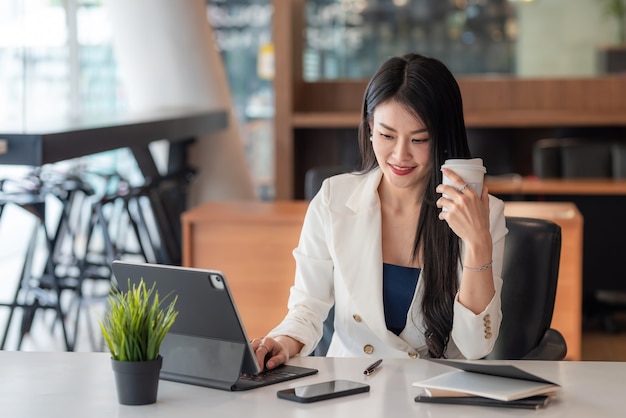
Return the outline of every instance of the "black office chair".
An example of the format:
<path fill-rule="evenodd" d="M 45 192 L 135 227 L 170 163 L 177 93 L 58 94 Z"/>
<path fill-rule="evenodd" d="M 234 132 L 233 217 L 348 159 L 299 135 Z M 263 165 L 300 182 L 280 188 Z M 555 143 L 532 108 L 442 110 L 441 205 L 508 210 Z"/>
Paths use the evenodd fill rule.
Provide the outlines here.
<path fill-rule="evenodd" d="M 305 174 L 305 199 L 310 201 L 317 193 L 321 187 L 322 183 L 325 179 L 334 175 L 341 174 L 350 171 L 348 168 L 341 166 L 336 165 L 332 166 L 324 166 L 314 167 L 308 170 Z M 327 317 L 323 325 L 323 333 L 322 338 L 311 354 L 314 356 L 326 356 L 334 330 L 334 307 L 332 307 L 329 312 Z"/>
<path fill-rule="evenodd" d="M 323 181 L 327 178 L 332 176 L 350 171 L 348 168 L 340 165 L 335 165 L 331 166 L 324 166 L 314 167 L 306 171 L 305 176 L 305 199 L 310 201 L 320 189 Z"/>
<path fill-rule="evenodd" d="M 553 222 L 546 220 L 516 217 L 506 217 L 506 224 L 509 231 L 506 237 L 502 277 L 504 282 L 501 296 L 503 317 L 497 342 L 492 352 L 486 357 L 489 359 L 563 360 L 567 351 L 566 343 L 560 332 L 550 328 L 555 300 L 559 268 L 561 245 L 561 228 Z"/>

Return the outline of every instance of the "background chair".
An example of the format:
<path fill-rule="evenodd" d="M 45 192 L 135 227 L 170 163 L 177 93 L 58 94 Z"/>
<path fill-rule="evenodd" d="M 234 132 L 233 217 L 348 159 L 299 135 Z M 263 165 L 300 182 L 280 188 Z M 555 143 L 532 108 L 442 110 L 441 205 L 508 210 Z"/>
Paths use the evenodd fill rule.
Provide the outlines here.
<path fill-rule="evenodd" d="M 322 183 L 326 178 L 351 171 L 350 169 L 343 166 L 335 165 L 333 166 L 324 166 L 314 167 L 306 171 L 305 176 L 305 199 L 310 201 L 320 189 Z"/>
<path fill-rule="evenodd" d="M 506 237 L 502 277 L 504 281 L 501 298 L 503 317 L 499 337 L 493 350 L 486 358 L 493 359 L 563 360 L 567 351 L 566 343 L 559 331 L 550 328 L 555 300 L 559 268 L 561 245 L 561 228 L 553 222 L 539 219 L 507 217 L 506 224 L 509 231 Z"/>

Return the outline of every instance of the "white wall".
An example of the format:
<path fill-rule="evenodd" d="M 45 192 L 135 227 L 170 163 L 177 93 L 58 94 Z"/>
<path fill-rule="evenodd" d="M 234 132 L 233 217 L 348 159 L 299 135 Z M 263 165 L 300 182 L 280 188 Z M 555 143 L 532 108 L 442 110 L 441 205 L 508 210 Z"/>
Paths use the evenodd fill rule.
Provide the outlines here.
<path fill-rule="evenodd" d="M 596 47 L 614 43 L 617 37 L 617 30 L 615 22 L 603 13 L 604 2 L 600 0 L 536 0 L 532 2 L 520 2 L 516 4 L 518 19 L 517 76 L 590 76 L 596 74 Z"/>

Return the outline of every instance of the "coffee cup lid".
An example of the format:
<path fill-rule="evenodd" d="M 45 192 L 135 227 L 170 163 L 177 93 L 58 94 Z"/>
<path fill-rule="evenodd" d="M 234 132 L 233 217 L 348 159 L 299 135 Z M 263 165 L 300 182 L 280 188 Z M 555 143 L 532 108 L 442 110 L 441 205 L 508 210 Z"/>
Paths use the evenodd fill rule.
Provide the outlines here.
<path fill-rule="evenodd" d="M 455 167 L 467 169 L 476 169 L 486 173 L 486 169 L 483 165 L 483 162 L 481 158 L 474 158 L 472 159 L 450 159 L 446 160 L 442 166 L 443 167 L 454 169 Z"/>
<path fill-rule="evenodd" d="M 483 160 L 480 158 L 463 159 L 459 158 L 460 159 L 448 159 L 444 161 L 444 165 L 468 165 L 483 166 Z"/>

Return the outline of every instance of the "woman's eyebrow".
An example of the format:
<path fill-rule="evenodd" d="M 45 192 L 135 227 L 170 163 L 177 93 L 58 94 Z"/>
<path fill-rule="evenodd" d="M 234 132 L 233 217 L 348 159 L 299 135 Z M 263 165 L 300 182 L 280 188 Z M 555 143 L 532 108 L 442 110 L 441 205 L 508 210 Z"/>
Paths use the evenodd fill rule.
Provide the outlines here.
<path fill-rule="evenodd" d="M 381 122 L 379 122 L 379 125 L 391 131 L 396 132 L 397 132 L 396 129 L 393 128 Z M 410 133 L 413 134 L 417 134 L 425 132 L 427 132 L 427 129 L 425 128 L 420 128 L 422 129 L 415 130 Z"/>

